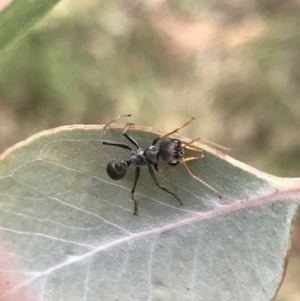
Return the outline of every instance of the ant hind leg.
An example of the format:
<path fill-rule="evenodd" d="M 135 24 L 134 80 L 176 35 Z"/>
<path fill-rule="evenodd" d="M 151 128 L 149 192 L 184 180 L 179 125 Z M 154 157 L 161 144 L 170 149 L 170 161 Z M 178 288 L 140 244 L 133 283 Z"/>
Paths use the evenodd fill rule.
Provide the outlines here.
<path fill-rule="evenodd" d="M 104 137 L 106 132 L 107 127 L 111 124 L 116 120 L 123 117 L 129 117 L 132 115 L 130 114 L 126 114 L 124 115 L 120 115 L 116 117 L 108 123 L 107 124 L 103 126 L 102 130 L 101 141 L 102 142 L 104 141 Z"/>

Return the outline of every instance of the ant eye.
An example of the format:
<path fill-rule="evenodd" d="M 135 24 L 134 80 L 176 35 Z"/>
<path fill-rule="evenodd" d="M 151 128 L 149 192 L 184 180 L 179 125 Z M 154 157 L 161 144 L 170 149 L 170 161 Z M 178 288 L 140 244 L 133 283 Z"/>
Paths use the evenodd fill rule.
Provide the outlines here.
<path fill-rule="evenodd" d="M 122 160 L 115 160 L 117 159 L 110 161 L 107 166 L 106 170 L 109 177 L 114 180 L 120 180 L 125 176 L 127 168 L 129 166 L 127 162 Z"/>

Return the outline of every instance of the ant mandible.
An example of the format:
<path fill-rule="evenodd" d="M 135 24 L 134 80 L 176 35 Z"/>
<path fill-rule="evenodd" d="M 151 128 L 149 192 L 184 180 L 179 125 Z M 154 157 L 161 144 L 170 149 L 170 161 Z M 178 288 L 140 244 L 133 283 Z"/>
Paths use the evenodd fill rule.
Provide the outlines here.
<path fill-rule="evenodd" d="M 151 145 L 144 151 L 131 136 L 127 134 L 127 130 L 132 123 L 127 123 L 123 131 L 123 135 L 129 142 L 135 146 L 135 149 L 124 143 L 109 141 L 103 139 L 108 126 L 116 120 L 122 117 L 130 117 L 131 113 L 126 115 L 119 115 L 103 127 L 101 140 L 102 144 L 113 146 L 129 150 L 131 153 L 130 159 L 128 160 L 115 159 L 110 161 L 107 166 L 106 171 L 109 177 L 114 180 L 121 180 L 125 175 L 127 170 L 131 164 L 135 167 L 135 174 L 134 183 L 131 192 L 131 198 L 134 202 L 134 215 L 137 215 L 138 208 L 137 201 L 135 198 L 135 190 L 140 174 L 140 166 L 146 165 L 151 176 L 156 186 L 173 196 L 181 206 L 183 204 L 180 198 L 174 193 L 159 184 L 152 167 L 158 172 L 162 171 L 158 167 L 158 163 L 161 162 L 170 165 L 163 169 L 164 170 L 182 163 L 190 175 L 195 179 L 204 185 L 213 192 L 221 199 L 221 195 L 217 190 L 207 183 L 193 174 L 187 166 L 186 162 L 199 159 L 204 157 L 204 151 L 190 146 L 191 144 L 200 139 L 195 139 L 184 145 L 179 139 L 172 139 L 164 140 L 157 145 L 158 141 L 177 132 L 192 122 L 196 118 L 192 118 L 181 126 L 172 131 L 158 137 L 154 139 Z M 194 157 L 184 157 L 184 150 L 187 150 L 199 153 L 201 155 Z"/>

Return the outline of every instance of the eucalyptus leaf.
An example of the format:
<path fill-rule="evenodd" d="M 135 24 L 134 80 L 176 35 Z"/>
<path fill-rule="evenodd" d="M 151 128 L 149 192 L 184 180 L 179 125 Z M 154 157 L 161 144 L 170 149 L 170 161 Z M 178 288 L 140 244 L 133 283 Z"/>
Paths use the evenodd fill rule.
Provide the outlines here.
<path fill-rule="evenodd" d="M 189 175 L 182 164 L 156 175 L 158 181 L 181 198 L 185 204 L 180 206 L 174 197 L 159 189 L 154 183 L 146 167 L 142 167 L 141 176 L 136 189 L 139 211 L 137 216 L 133 216 L 133 203 L 130 192 L 134 181 L 134 167 L 130 167 L 122 181 L 113 181 L 106 175 L 106 164 L 114 158 L 128 159 L 131 152 L 115 147 L 102 145 L 100 140 L 102 126 L 90 126 L 78 125 L 58 128 L 40 133 L 13 147 L 4 152 L 0 164 L 0 237 L 2 242 L 0 246 L 0 300 L 69 300 L 102 301 L 157 300 L 170 300 L 174 301 L 197 300 L 211 301 L 224 300 L 273 300 L 285 272 L 292 220 L 297 206 L 295 201 L 299 200 L 300 179 L 284 179 L 265 174 L 205 145 L 195 144 L 205 150 L 204 158 L 186 163 L 193 173 L 211 185 L 222 194 L 221 200 L 211 191 Z M 159 133 L 149 128 L 134 126 L 128 131 L 145 149 Z M 107 131 L 107 139 L 128 143 L 122 135 L 121 125 L 115 125 Z"/>
<path fill-rule="evenodd" d="M 8 4 L 0 14 L 0 50 L 1 50 L 9 46 L 16 41 L 21 37 L 27 34 L 33 26 L 49 12 L 60 0 L 12 0 L 14 1 L 8 2 Z"/>

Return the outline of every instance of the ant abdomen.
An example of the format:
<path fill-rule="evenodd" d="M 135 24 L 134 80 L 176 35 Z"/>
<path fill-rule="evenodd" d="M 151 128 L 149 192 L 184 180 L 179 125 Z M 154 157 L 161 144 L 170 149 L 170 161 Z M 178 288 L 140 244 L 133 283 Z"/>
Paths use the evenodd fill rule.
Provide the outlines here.
<path fill-rule="evenodd" d="M 106 170 L 109 177 L 114 180 L 119 180 L 123 179 L 129 166 L 129 163 L 126 161 L 118 159 L 114 159 L 108 163 Z"/>

